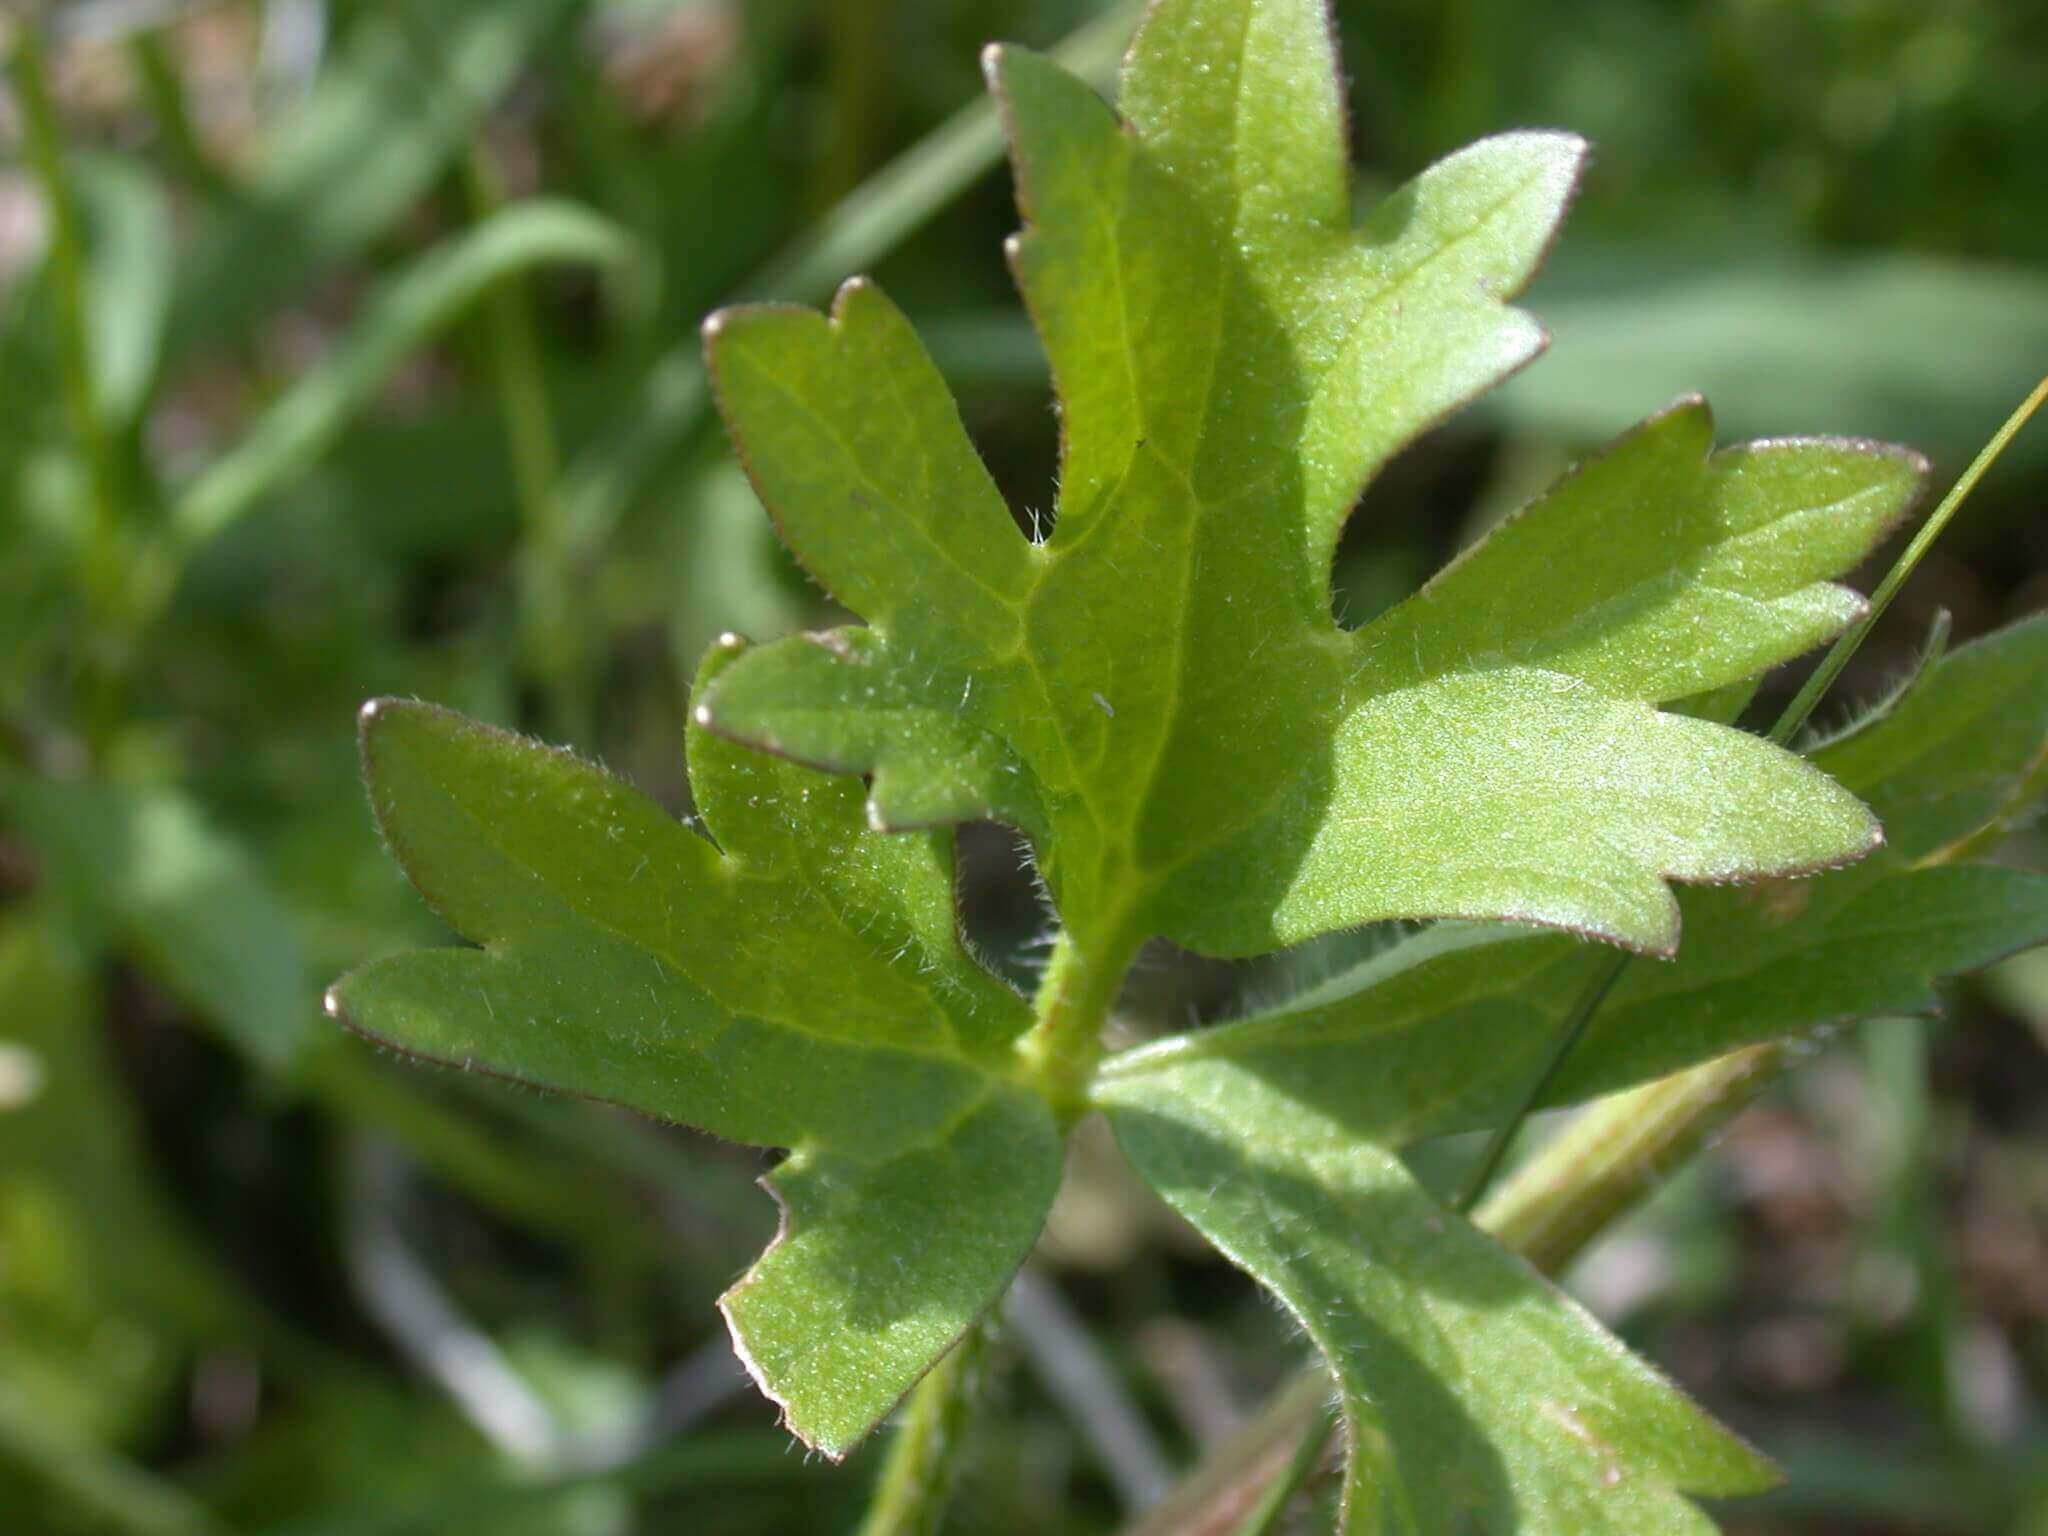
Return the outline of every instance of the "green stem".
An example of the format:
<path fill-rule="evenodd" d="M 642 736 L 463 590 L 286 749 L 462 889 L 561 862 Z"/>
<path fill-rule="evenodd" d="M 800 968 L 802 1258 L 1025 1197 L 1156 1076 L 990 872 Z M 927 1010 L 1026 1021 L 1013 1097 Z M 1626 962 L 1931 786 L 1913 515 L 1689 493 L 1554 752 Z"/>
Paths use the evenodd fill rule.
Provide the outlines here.
<path fill-rule="evenodd" d="M 1987 443 L 1923 525 L 1875 591 L 1862 619 L 1838 639 L 1773 727 L 1767 738 L 1778 745 L 1788 744 L 1810 718 L 1817 705 L 1859 649 L 1898 592 L 1982 478 L 2017 434 L 2048 399 L 2048 378 L 2043 378 Z"/>
<path fill-rule="evenodd" d="M 858 1536 L 933 1536 L 938 1531 L 962 1463 L 962 1454 L 987 1352 L 986 1325 L 977 1324 L 915 1388 L 893 1440 Z"/>
<path fill-rule="evenodd" d="M 1326 1369 L 1313 1365 L 1297 1372 L 1249 1423 L 1204 1461 L 1200 1469 L 1128 1528 L 1124 1536 L 1235 1536 L 1247 1519 L 1262 1507 L 1266 1489 L 1277 1479 L 1283 1479 L 1297 1463 L 1302 1446 L 1331 1405 L 1333 1387 Z"/>
<path fill-rule="evenodd" d="M 587 747 L 596 745 L 590 739 L 592 690 L 570 566 L 559 488 L 560 463 L 528 281 L 517 274 L 495 285 L 484 301 L 490 330 L 489 358 L 504 420 L 522 529 L 516 569 L 521 647 L 529 674 L 541 688 L 548 730 Z M 504 205 L 505 198 L 484 146 L 477 142 L 463 161 L 464 182 L 472 218 L 480 223 Z"/>
<path fill-rule="evenodd" d="M 1233 1532 L 1231 1536 L 1272 1536 L 1296 1495 L 1307 1483 L 1322 1463 L 1325 1450 L 1336 1427 L 1337 1415 L 1335 1404 L 1326 1392 L 1315 1415 L 1300 1438 L 1290 1461 L 1265 1487 L 1255 1505 Z"/>
<path fill-rule="evenodd" d="M 887 20 L 881 0 L 827 0 L 824 22 L 828 55 L 828 132 L 814 188 L 814 213 L 826 213 L 854 188 L 871 163 L 880 120 L 882 73 L 886 58 Z"/>
<path fill-rule="evenodd" d="M 1560 1028 L 1541 1067 L 1532 1076 L 1517 1107 L 1496 1129 L 1470 1174 L 1455 1209 L 1469 1213 L 1487 1190 L 1521 1127 L 1532 1114 L 1599 1009 L 1622 976 L 1632 956 L 1619 950 L 1610 952 L 1578 998 L 1564 1025 Z"/>
<path fill-rule="evenodd" d="M 1024 1074 L 1034 1090 L 1044 1095 L 1064 1121 L 1076 1120 L 1087 1109 L 1087 1088 L 1102 1054 L 1101 1032 L 1140 942 L 1123 936 L 1095 950 L 1077 941 L 1070 929 L 1060 931 L 1034 997 L 1034 1024 L 1017 1045 Z M 986 1325 L 978 1325 L 914 1390 L 903 1425 L 898 1428 L 860 1536 L 927 1536 L 938 1528 L 956 1474 L 960 1447 L 986 1345 Z"/>
<path fill-rule="evenodd" d="M 56 312 L 64 404 L 87 467 L 94 533 L 88 549 L 82 583 L 90 599 L 105 613 L 117 606 L 120 584 L 120 541 L 123 497 L 119 455 L 114 437 L 100 411 L 94 377 L 83 236 L 78 210 L 64 168 L 57 112 L 50 93 L 42 33 L 38 24 L 24 23 L 18 30 L 11 69 L 19 102 L 25 157 L 41 193 L 49 221 L 48 261 Z"/>
<path fill-rule="evenodd" d="M 1034 1025 L 1017 1043 L 1026 1076 L 1065 1120 L 1077 1119 L 1087 1106 L 1088 1088 L 1102 1055 L 1102 1031 L 1138 947 L 1138 940 L 1122 937 L 1092 953 L 1064 929 L 1055 941 L 1049 962 L 1034 997 Z"/>
<path fill-rule="evenodd" d="M 234 197 L 234 186 L 213 162 L 193 122 L 184 81 L 160 31 L 146 27 L 135 33 L 129 46 L 137 77 L 161 138 L 165 157 L 178 177 L 193 190 L 212 200 L 225 201 Z"/>
<path fill-rule="evenodd" d="M 24 1467 L 95 1528 L 114 1530 L 133 1536 L 228 1536 L 228 1529 L 187 1491 L 98 1446 L 88 1438 L 67 1430 L 60 1420 L 8 1382 L 0 1381 L 0 1454 Z"/>
<path fill-rule="evenodd" d="M 1597 1235 L 1697 1150 L 1775 1077 L 1785 1064 L 1784 1046 L 1753 1046 L 1681 1073 L 1599 1101 L 1574 1118 L 1529 1159 L 1473 1216 L 1476 1223 L 1550 1275 L 1560 1273 Z"/>

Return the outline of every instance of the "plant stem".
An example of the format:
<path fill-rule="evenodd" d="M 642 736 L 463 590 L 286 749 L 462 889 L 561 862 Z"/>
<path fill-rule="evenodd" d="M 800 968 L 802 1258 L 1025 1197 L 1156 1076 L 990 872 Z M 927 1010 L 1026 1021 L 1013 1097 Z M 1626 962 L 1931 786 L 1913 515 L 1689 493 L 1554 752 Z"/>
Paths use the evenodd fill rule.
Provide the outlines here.
<path fill-rule="evenodd" d="M 940 1525 L 961 1465 L 963 1447 L 987 1352 L 986 1325 L 976 1324 L 912 1392 L 901 1426 L 896 1430 L 859 1536 L 934 1536 Z"/>
<path fill-rule="evenodd" d="M 1750 1047 L 1681 1073 L 1604 1099 L 1587 1108 L 1529 1159 L 1474 1215 L 1474 1222 L 1547 1273 L 1560 1274 L 1595 1236 L 1686 1160 L 1775 1077 L 1785 1062 L 1785 1047 L 1775 1044 Z"/>
<path fill-rule="evenodd" d="M 1021 1065 L 1031 1087 L 1044 1096 L 1064 1122 L 1071 1123 L 1087 1110 L 1087 1088 L 1102 1054 L 1101 1032 L 1139 944 L 1135 938 L 1118 937 L 1095 953 L 1062 928 L 1034 997 L 1034 1025 L 1017 1044 Z M 917 1386 L 895 1437 L 860 1536 L 927 1536 L 938 1528 L 955 1477 L 960 1446 L 986 1349 L 986 1324 L 978 1324 Z"/>
<path fill-rule="evenodd" d="M 85 1436 L 70 1431 L 59 1419 L 8 1382 L 0 1382 L 0 1449 L 32 1477 L 52 1487 L 71 1509 L 89 1520 L 94 1528 L 122 1532 L 129 1536 L 228 1536 L 228 1529 L 185 1489 L 109 1452 Z"/>
<path fill-rule="evenodd" d="M 233 185 L 212 160 L 194 124 L 182 74 L 159 29 L 143 28 L 135 32 L 130 42 L 130 54 L 139 83 L 161 137 L 165 158 L 176 175 L 195 191 L 215 201 L 228 201 L 236 195 Z"/>
<path fill-rule="evenodd" d="M 1616 950 L 1604 957 L 1596 974 L 1589 980 L 1554 1039 L 1547 1058 L 1531 1078 L 1516 1109 L 1496 1128 L 1469 1176 L 1455 1207 L 1462 1213 L 1470 1212 L 1490 1185 L 1518 1132 L 1535 1109 L 1597 1012 L 1623 974 L 1632 956 L 1628 952 Z"/>
<path fill-rule="evenodd" d="M 1332 1387 L 1328 1373 L 1319 1365 L 1302 1369 L 1244 1426 L 1171 1495 L 1126 1529 L 1125 1536 L 1235 1536 L 1244 1522 L 1262 1505 L 1266 1488 L 1295 1465 L 1301 1447 L 1331 1403 Z"/>
<path fill-rule="evenodd" d="M 2018 432 L 2048 400 L 2048 377 L 2044 377 L 2000 427 L 1927 519 L 1874 592 L 1864 616 L 1836 642 L 1772 728 L 1767 739 L 1782 746 L 1790 742 L 1809 719 L 1817 705 L 1863 643 L 1898 592 L 1982 478 Z"/>
<path fill-rule="evenodd" d="M 1025 1074 L 1065 1121 L 1071 1122 L 1085 1112 L 1089 1084 L 1102 1054 L 1101 1032 L 1138 947 L 1136 939 L 1120 938 L 1092 954 L 1065 929 L 1055 941 L 1048 965 L 1034 997 L 1034 1025 L 1017 1043 Z"/>
<path fill-rule="evenodd" d="M 540 342 L 532 310 L 530 284 L 515 274 L 494 285 L 484 301 L 490 328 L 488 352 L 502 412 L 521 521 L 521 537 L 515 563 L 521 649 L 529 674 L 542 691 L 546 726 L 552 734 L 591 748 L 591 695 L 585 626 L 579 623 L 558 486 L 560 458 L 547 392 Z M 472 219 L 481 222 L 504 205 L 505 199 L 486 147 L 479 139 L 463 159 L 463 178 Z"/>
<path fill-rule="evenodd" d="M 11 66 L 19 104 L 25 157 L 40 190 L 48 219 L 48 264 L 56 312 L 64 402 L 87 469 L 93 524 L 82 581 L 89 599 L 105 613 L 117 605 L 120 585 L 120 541 L 123 495 L 117 446 L 99 407 L 86 296 L 85 250 L 79 214 L 64 168 L 57 112 L 50 92 L 42 31 L 36 23 L 26 22 L 18 28 Z"/>
<path fill-rule="evenodd" d="M 1294 1454 L 1285 1468 L 1267 1484 L 1255 1505 L 1231 1536 L 1272 1536 L 1296 1495 L 1316 1472 L 1337 1423 L 1336 1407 L 1326 1392 L 1315 1415 L 1298 1441 Z"/>

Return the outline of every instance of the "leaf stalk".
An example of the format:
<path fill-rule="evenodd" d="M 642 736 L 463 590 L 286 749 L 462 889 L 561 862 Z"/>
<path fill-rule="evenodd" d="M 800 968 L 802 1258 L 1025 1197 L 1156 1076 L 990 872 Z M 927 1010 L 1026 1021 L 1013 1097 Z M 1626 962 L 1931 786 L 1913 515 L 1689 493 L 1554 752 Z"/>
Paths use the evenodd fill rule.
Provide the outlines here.
<path fill-rule="evenodd" d="M 521 521 L 521 537 L 517 557 L 518 618 L 525 661 L 542 694 L 552 732 L 591 747 L 588 625 L 577 602 L 558 487 L 560 458 L 547 389 L 530 282 L 516 271 L 503 277 L 486 296 L 489 360 L 500 402 Z M 473 223 L 480 225 L 506 204 L 487 144 L 479 136 L 463 161 L 465 187 Z"/>
<path fill-rule="evenodd" d="M 893 1439 L 858 1536 L 936 1536 L 962 1464 L 962 1452 L 988 1349 L 987 1324 L 977 1324 L 911 1393 L 903 1420 Z"/>
<path fill-rule="evenodd" d="M 1078 942 L 1070 930 L 1062 930 L 1055 940 L 1049 961 L 1034 998 L 1034 1024 L 1016 1045 L 1024 1079 L 1050 1103 L 1056 1115 L 1069 1125 L 1087 1110 L 1089 1086 L 1103 1055 L 1102 1031 L 1139 944 L 1123 936 L 1095 950 Z"/>

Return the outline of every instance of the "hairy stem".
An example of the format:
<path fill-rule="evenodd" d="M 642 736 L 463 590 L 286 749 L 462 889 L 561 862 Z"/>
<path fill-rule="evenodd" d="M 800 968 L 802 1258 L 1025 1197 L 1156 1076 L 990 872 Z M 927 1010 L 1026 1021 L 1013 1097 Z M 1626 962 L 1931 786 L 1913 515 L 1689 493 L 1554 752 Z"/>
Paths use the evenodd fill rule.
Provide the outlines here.
<path fill-rule="evenodd" d="M 1017 1044 L 1025 1075 L 1065 1121 L 1077 1120 L 1087 1107 L 1088 1087 L 1102 1054 L 1101 1032 L 1138 947 L 1136 940 L 1120 939 L 1093 953 L 1077 941 L 1070 931 L 1061 930 L 1034 999 L 1034 1024 Z"/>
<path fill-rule="evenodd" d="M 985 1356 L 987 1323 L 977 1325 L 917 1386 L 895 1437 L 860 1536 L 926 1536 L 938 1528 L 956 1474 L 960 1448 Z M 1017 1044 L 1025 1079 L 1048 1100 L 1062 1120 L 1071 1123 L 1087 1110 L 1087 1088 L 1102 1054 L 1102 1029 L 1138 947 L 1137 939 L 1119 939 L 1095 953 L 1062 929 L 1034 997 L 1034 1025 Z"/>
<path fill-rule="evenodd" d="M 977 1324 L 912 1392 L 900 1426 L 896 1430 L 859 1536 L 933 1536 L 938 1531 L 960 1468 L 964 1444 L 987 1354 L 987 1325 Z"/>
<path fill-rule="evenodd" d="M 1126 1530 L 1126 1536 L 1235 1536 L 1244 1523 L 1262 1508 L 1267 1486 L 1295 1466 L 1301 1447 L 1330 1408 L 1333 1390 L 1328 1373 L 1317 1365 L 1298 1372 L 1256 1416 L 1206 1460 L 1193 1476 Z"/>
<path fill-rule="evenodd" d="M 1338 1420 L 1336 1405 L 1325 1392 L 1321 1404 L 1297 1442 L 1294 1453 L 1286 1467 L 1266 1485 L 1252 1509 L 1231 1536 L 1275 1536 L 1296 1497 L 1320 1468 Z"/>
<path fill-rule="evenodd" d="M 1687 1071 L 1599 1101 L 1578 1116 L 1546 1144 L 1476 1211 L 1474 1221 L 1550 1275 L 1560 1273 L 1596 1236 L 1698 1150 L 1784 1068 L 1786 1048 L 1776 1044 L 1751 1047 Z"/>

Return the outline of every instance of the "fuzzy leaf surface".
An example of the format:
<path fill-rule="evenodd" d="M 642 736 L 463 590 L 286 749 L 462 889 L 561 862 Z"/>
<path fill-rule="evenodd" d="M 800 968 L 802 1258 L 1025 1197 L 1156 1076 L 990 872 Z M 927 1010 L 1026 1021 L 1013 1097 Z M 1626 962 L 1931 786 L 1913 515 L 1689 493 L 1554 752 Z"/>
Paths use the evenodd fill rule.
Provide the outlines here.
<path fill-rule="evenodd" d="M 1346 1531 L 1694 1532 L 1712 1527 L 1673 1490 L 1729 1494 L 1764 1478 L 1765 1469 L 1510 1253 L 1431 1201 L 1397 1160 L 1400 1147 L 1431 1135 L 1493 1123 L 1511 1111 L 1599 959 L 1583 943 L 1491 927 L 1450 925 L 1424 932 L 1276 1012 L 1139 1048 L 1107 1063 L 1095 1094 L 1136 1168 L 1186 1217 L 1293 1309 L 1334 1369 L 1351 1432 Z M 1824 767 L 1883 813 L 1891 839 L 1879 854 L 1847 870 L 1749 889 L 1685 893 L 1686 946 L 1672 963 L 1632 967 L 1582 1039 L 1550 1096 L 1561 1104 L 1649 1080 L 1750 1043 L 1871 1016 L 1934 1009 L 1937 980 L 2048 940 L 2048 878 L 1956 856 L 2032 810 L 2048 745 L 2048 617 L 2027 622 L 1943 657 L 1876 721 L 1821 751 Z"/>
<path fill-rule="evenodd" d="M 1059 1179 L 1060 1140 L 1049 1111 L 1000 1070 L 1029 1016 L 1023 1001 L 964 952 L 955 925 L 948 835 L 884 836 L 864 826 L 858 786 L 701 735 L 690 741 L 691 780 L 706 837 L 602 769 L 428 705 L 382 701 L 365 710 L 362 744 L 374 807 L 391 848 L 430 905 L 479 948 L 425 950 L 373 963 L 339 982 L 328 1006 L 361 1033 L 415 1054 L 577 1093 L 791 1154 L 767 1180 L 785 1212 L 779 1240 L 722 1301 L 744 1359 L 800 1437 L 835 1457 L 850 1449 L 997 1296 L 1037 1234 Z M 731 647 L 714 652 L 706 676 L 731 659 Z"/>
<path fill-rule="evenodd" d="M 1340 1529 L 1348 1535 L 1453 1536 L 1466 1531 L 1517 1532 L 1530 1536 L 1691 1536 L 1715 1529 L 1678 1491 L 1725 1495 L 1757 1491 L 1776 1480 L 1769 1464 L 1719 1426 L 1522 1260 L 1432 1201 L 1389 1150 L 1374 1145 L 1235 1062 L 1212 1057 L 1109 1084 L 1108 1109 L 1119 1142 L 1140 1174 L 1229 1257 L 1268 1286 L 1299 1320 L 1331 1365 L 1351 1440 Z"/>
<path fill-rule="evenodd" d="M 1878 1015 L 1934 1012 L 1939 981 L 2048 940 L 2048 879 L 2030 871 L 1950 855 L 2026 815 L 2043 791 L 2038 768 L 2048 750 L 2048 618 L 2036 618 L 1952 652 L 1924 672 L 1883 718 L 1818 753 L 1819 764 L 1883 815 L 1888 844 L 1862 864 L 1803 880 L 1684 894 L 1685 946 L 1671 963 L 1633 966 L 1592 1022 L 1553 1087 L 1550 1103 L 1566 1104 L 1654 1079 L 1744 1046 Z M 1496 1123 L 1512 1108 L 1599 959 L 1569 939 L 1488 927 L 1447 926 L 1423 932 L 1273 1012 L 1152 1044 L 1106 1064 L 1112 1078 L 1199 1059 L 1227 1059 L 1292 1099 L 1313 1104 L 1359 1135 L 1396 1148 L 1436 1134 Z"/>
<path fill-rule="evenodd" d="M 1061 394 L 1063 439 L 1057 514 L 1048 539 L 1026 539 L 972 449 L 943 381 L 901 314 L 869 283 L 849 284 L 828 316 L 778 306 L 727 311 L 706 325 L 720 406 L 757 488 L 795 553 L 870 629 L 769 645 L 727 671 L 702 700 L 703 723 L 824 769 L 870 774 L 875 822 L 901 827 L 991 814 L 1030 833 L 1065 926 L 1098 953 L 1159 933 L 1209 954 L 1257 953 L 1338 928 L 1401 915 L 1530 919 L 1668 953 L 1678 936 L 1668 880 L 1724 880 L 1824 867 L 1868 852 L 1876 826 L 1852 798 L 1789 753 L 1656 705 L 1733 681 L 1812 646 L 1857 615 L 1860 600 L 1827 582 L 1868 549 L 1911 498 L 1920 467 L 1910 455 L 1837 441 L 1783 442 L 1713 454 L 1707 410 L 1690 401 L 1645 425 L 1373 626 L 1347 634 L 1331 618 L 1331 553 L 1358 492 L 1402 445 L 1536 355 L 1543 332 L 1506 301 L 1529 279 L 1571 194 L 1583 146 L 1564 134 L 1504 134 L 1439 162 L 1354 227 L 1330 34 L 1317 0 L 1167 0 L 1153 9 L 1125 69 L 1121 120 L 1084 84 L 1028 51 L 992 49 L 988 72 L 1008 124 L 1025 227 L 1010 254 Z"/>

